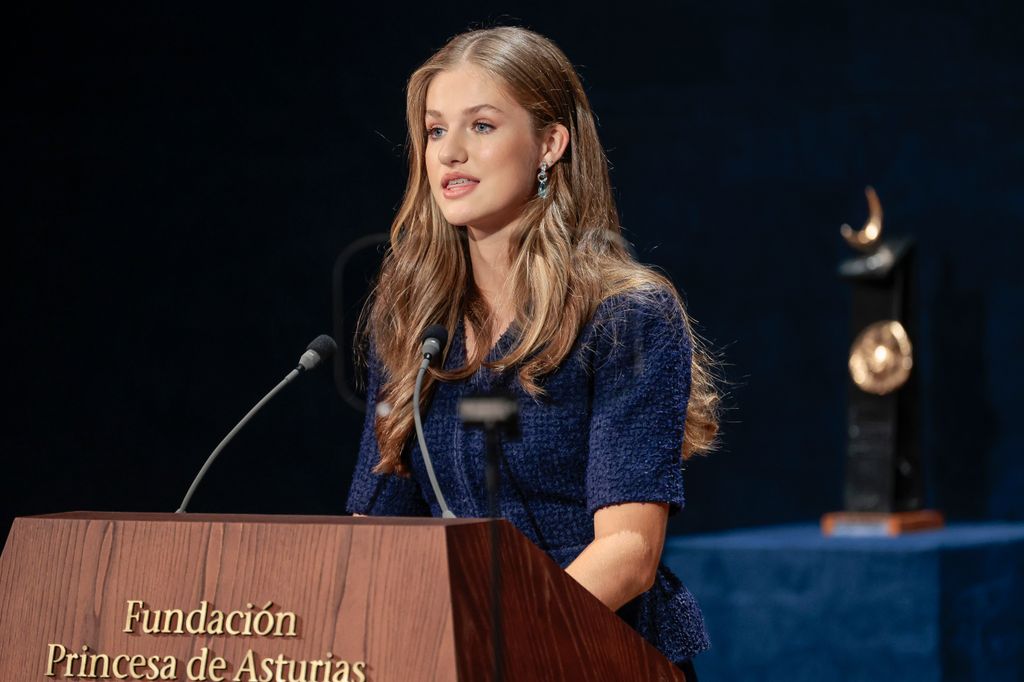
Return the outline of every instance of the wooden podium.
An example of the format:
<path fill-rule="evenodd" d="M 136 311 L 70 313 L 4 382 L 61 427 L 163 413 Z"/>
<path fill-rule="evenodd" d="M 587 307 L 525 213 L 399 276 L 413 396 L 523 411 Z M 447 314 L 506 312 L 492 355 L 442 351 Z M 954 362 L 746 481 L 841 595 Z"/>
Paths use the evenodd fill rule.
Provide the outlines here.
<path fill-rule="evenodd" d="M 51 680 L 158 679 L 248 682 L 278 680 L 375 682 L 480 681 L 492 679 L 488 522 L 475 520 L 83 512 L 16 518 L 0 560 L 0 680 L 24 682 Z M 571 578 L 507 522 L 501 521 L 506 680 L 609 680 L 685 680 L 682 672 Z"/>

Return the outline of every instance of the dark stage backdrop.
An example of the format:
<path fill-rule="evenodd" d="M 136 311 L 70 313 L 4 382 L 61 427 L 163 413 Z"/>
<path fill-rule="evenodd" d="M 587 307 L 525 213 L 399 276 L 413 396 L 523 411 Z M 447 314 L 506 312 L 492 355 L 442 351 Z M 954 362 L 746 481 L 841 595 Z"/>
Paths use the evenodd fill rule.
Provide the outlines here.
<path fill-rule="evenodd" d="M 1024 186 L 1024 57 L 1019 2 L 688 3 L 671 10 L 619 3 L 601 11 L 552 2 L 490 15 L 429 4 L 413 9 L 377 3 L 280 4 L 80 3 L 70 8 L 36 2 L 6 13 L 3 182 L 5 302 L 1 333 L 5 369 L 3 530 L 13 516 L 65 510 L 173 510 L 202 460 L 239 417 L 292 366 L 309 339 L 332 328 L 331 277 L 336 256 L 355 238 L 387 230 L 405 182 L 403 88 L 407 75 L 449 36 L 474 24 L 522 23 L 554 38 L 578 66 L 600 119 L 624 224 L 640 258 L 670 273 L 711 342 L 724 353 L 731 394 L 721 453 L 688 464 L 688 509 L 672 521 L 676 533 L 809 519 L 840 506 L 849 297 L 835 267 L 848 253 L 837 226 L 865 219 L 864 184 L 874 184 L 884 203 L 889 235 L 915 235 L 920 244 L 918 365 L 923 401 L 922 439 L 931 503 L 955 518 L 1024 518 L 1024 426 L 1021 419 Z M 227 449 L 193 502 L 194 511 L 341 514 L 362 417 L 338 398 L 328 371 L 291 386 Z"/>

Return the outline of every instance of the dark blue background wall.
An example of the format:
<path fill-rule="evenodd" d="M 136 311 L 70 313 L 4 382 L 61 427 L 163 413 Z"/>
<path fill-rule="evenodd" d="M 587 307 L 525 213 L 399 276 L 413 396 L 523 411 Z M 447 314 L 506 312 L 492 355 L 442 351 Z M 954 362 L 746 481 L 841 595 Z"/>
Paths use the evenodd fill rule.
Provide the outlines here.
<path fill-rule="evenodd" d="M 688 510 L 673 522 L 676 532 L 809 519 L 840 506 L 849 297 L 834 268 L 848 253 L 837 226 L 865 219 L 863 185 L 874 184 L 884 202 L 888 234 L 916 236 L 919 244 L 917 365 L 922 387 L 922 438 L 931 502 L 955 518 L 1024 518 L 1022 395 L 1021 251 L 1024 222 L 1024 60 L 1021 11 L 1012 3 L 699 3 L 642 12 L 623 4 L 598 12 L 549 3 L 491 16 L 433 6 L 412 10 L 373 6 L 172 5 L 149 3 L 61 8 L 33 3 L 5 17 L 4 200 L 5 303 L 1 324 L 5 372 L 3 524 L 16 515 L 74 509 L 172 510 L 210 449 L 248 408 L 286 372 L 311 337 L 331 329 L 331 270 L 337 254 L 358 236 L 386 230 L 403 188 L 403 85 L 408 74 L 449 36 L 477 22 L 520 22 L 553 37 L 578 65 L 598 114 L 625 225 L 641 259 L 664 268 L 684 292 L 706 335 L 724 354 L 732 389 L 721 454 L 688 465 Z M 195 510 L 340 514 L 362 417 L 340 401 L 326 372 L 288 390 L 231 445 L 194 501 Z"/>

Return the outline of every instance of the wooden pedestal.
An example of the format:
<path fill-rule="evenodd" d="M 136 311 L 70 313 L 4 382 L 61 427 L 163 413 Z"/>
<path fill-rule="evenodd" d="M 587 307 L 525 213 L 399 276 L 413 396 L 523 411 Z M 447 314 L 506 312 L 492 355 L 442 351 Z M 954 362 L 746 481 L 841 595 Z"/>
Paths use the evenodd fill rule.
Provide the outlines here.
<path fill-rule="evenodd" d="M 488 522 L 479 520 L 147 514 L 75 513 L 16 519 L 0 561 L 0 680 L 34 681 L 76 679 L 161 679 L 221 681 L 287 680 L 372 682 L 477 681 L 492 679 Z M 507 522 L 501 521 L 506 680 L 684 680 L 683 673 L 578 584 Z"/>
<path fill-rule="evenodd" d="M 944 525 L 943 514 L 934 510 L 917 510 L 919 511 L 888 513 L 856 512 L 834 512 L 823 515 L 821 522 L 822 533 L 826 535 L 849 536 L 895 536 L 910 532 L 939 529 Z"/>

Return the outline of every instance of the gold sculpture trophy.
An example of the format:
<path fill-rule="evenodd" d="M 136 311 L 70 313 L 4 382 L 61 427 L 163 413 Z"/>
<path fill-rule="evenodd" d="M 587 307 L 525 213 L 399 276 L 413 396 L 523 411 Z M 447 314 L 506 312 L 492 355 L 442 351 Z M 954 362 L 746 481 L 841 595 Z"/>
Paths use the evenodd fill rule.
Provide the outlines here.
<path fill-rule="evenodd" d="M 852 285 L 852 344 L 849 352 L 848 408 L 843 511 L 828 513 L 822 517 L 822 531 L 828 535 L 897 535 L 905 532 L 941 527 L 944 521 L 940 512 L 923 509 L 923 483 L 917 427 L 918 398 L 913 345 L 912 304 L 913 242 L 910 238 L 882 240 L 883 211 L 875 189 L 866 187 L 870 218 L 859 231 L 845 224 L 841 228 L 842 237 L 860 254 L 841 263 L 838 273 Z"/>

